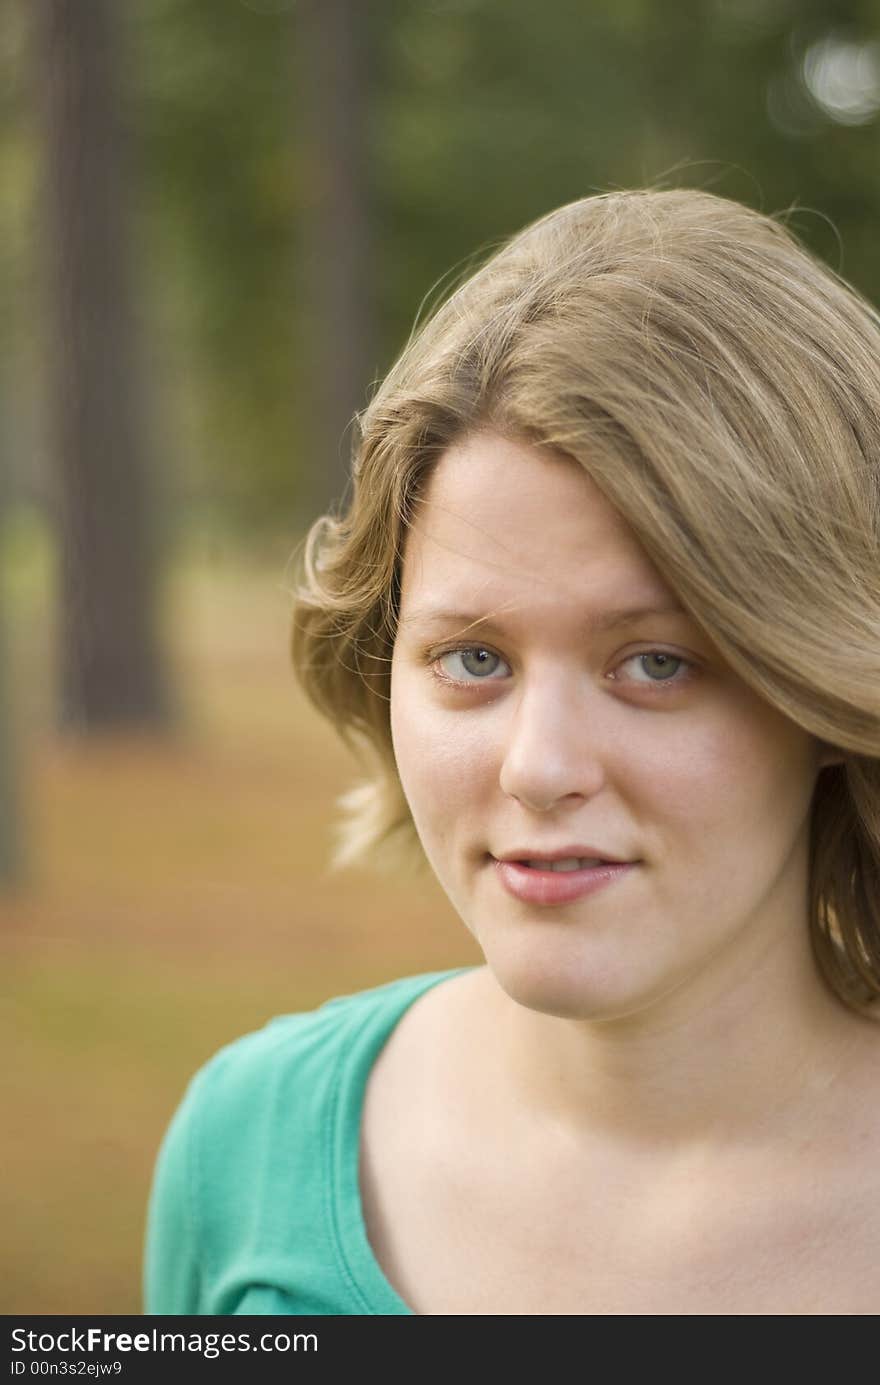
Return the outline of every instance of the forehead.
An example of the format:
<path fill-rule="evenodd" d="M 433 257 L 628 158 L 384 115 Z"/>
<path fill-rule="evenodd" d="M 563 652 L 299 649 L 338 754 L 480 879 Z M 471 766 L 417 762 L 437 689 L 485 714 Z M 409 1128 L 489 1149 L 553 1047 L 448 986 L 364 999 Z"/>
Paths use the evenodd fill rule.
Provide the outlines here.
<path fill-rule="evenodd" d="M 565 596 L 578 600 L 616 598 L 622 594 L 647 601 L 670 596 L 669 590 L 621 515 L 613 507 L 581 466 L 569 457 L 488 433 L 479 433 L 452 447 L 440 458 L 416 507 L 404 554 L 402 596 L 404 606 L 427 591 L 498 604 L 506 600 L 539 602 Z"/>

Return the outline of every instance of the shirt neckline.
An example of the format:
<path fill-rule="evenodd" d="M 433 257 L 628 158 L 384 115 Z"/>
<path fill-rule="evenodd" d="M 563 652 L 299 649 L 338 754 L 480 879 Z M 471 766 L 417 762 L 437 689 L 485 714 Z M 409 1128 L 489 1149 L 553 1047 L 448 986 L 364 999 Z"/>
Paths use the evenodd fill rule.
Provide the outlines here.
<path fill-rule="evenodd" d="M 364 1314 L 392 1315 L 414 1315 L 414 1311 L 394 1289 L 375 1256 L 367 1234 L 359 1178 L 359 1162 L 363 1109 L 368 1078 L 381 1050 L 409 1007 L 430 988 L 474 968 L 463 967 L 406 978 L 391 984 L 389 990 L 395 989 L 395 1004 L 373 1007 L 342 1046 L 334 1077 L 325 1142 L 328 1159 L 325 1182 L 327 1215 L 338 1266 L 349 1290 Z"/>

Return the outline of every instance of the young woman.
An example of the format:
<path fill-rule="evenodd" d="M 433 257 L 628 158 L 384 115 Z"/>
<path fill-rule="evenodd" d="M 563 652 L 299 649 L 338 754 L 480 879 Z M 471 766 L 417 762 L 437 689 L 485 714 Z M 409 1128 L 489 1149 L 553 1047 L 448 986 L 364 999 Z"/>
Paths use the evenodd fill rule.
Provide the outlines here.
<path fill-rule="evenodd" d="M 876 1314 L 880 1304 L 880 730 L 880 319 L 847 285 L 805 253 L 782 223 L 705 192 L 648 190 L 585 199 L 555 211 L 512 239 L 419 330 L 363 415 L 349 513 L 317 522 L 308 540 L 294 625 L 294 664 L 314 702 L 370 761 L 370 779 L 350 796 L 339 862 L 426 859 L 486 958 L 484 967 L 405 978 L 279 1021 L 223 1050 L 193 1081 L 163 1145 L 154 1186 L 147 1253 L 147 1311 L 187 1313 L 656 1314 Z"/>

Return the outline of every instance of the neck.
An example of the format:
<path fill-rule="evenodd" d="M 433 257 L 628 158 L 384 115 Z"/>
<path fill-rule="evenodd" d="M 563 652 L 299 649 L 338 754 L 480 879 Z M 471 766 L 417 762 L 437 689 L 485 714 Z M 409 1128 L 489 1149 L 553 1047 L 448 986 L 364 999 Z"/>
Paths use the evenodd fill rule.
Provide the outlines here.
<path fill-rule="evenodd" d="M 624 1016 L 599 1020 L 561 1018 L 519 1005 L 503 992 L 489 972 L 487 979 L 500 1005 L 499 1052 L 504 1088 L 528 1125 L 578 1141 L 588 1137 L 659 1150 L 711 1149 L 803 1131 L 840 1073 L 846 1069 L 867 1025 L 832 995 L 817 972 L 806 936 L 796 949 L 777 939 L 746 963 L 733 983 L 727 969 L 723 986 L 707 974 Z"/>

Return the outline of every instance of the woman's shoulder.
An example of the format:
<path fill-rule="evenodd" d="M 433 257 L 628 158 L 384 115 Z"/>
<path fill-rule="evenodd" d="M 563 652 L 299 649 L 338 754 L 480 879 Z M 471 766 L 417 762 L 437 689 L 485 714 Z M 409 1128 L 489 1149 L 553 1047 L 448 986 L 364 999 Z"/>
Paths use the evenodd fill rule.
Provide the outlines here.
<path fill-rule="evenodd" d="M 362 990 L 336 995 L 314 1008 L 275 1016 L 261 1027 L 224 1045 L 199 1069 L 189 1083 L 184 1100 L 191 1108 L 198 1108 L 200 1120 L 246 1119 L 260 1108 L 276 1104 L 282 1096 L 291 1099 L 297 1090 L 317 1100 L 342 1060 L 348 1066 L 375 1056 L 403 1013 L 424 992 L 456 971 L 441 971 L 406 976 Z"/>
<path fill-rule="evenodd" d="M 258 1030 L 248 1033 L 221 1048 L 192 1077 L 165 1133 L 158 1157 L 157 1186 L 162 1190 L 174 1186 L 198 1212 L 197 1219 L 207 1220 L 210 1209 L 236 1205 L 243 1187 L 285 1186 L 293 1180 L 302 1188 L 314 1174 L 315 1151 L 329 1131 L 338 1129 L 341 1114 L 357 1107 L 359 1095 L 375 1059 L 402 1013 L 423 993 L 450 972 L 410 976 L 350 994 L 337 995 L 316 1008 L 275 1017 Z"/>
<path fill-rule="evenodd" d="M 145 1262 L 146 1301 L 151 1312 L 228 1312 L 247 1283 L 302 1285 L 315 1278 L 309 1250 L 325 1232 L 327 1200 L 339 1180 L 338 1166 L 356 1146 L 356 1120 L 364 1078 L 402 1013 L 423 993 L 449 973 L 438 972 L 405 977 L 354 993 L 338 995 L 315 1008 L 278 1016 L 220 1049 L 193 1076 L 165 1134 L 157 1160 L 150 1200 Z M 296 1260 L 304 1255 L 309 1274 Z"/>

